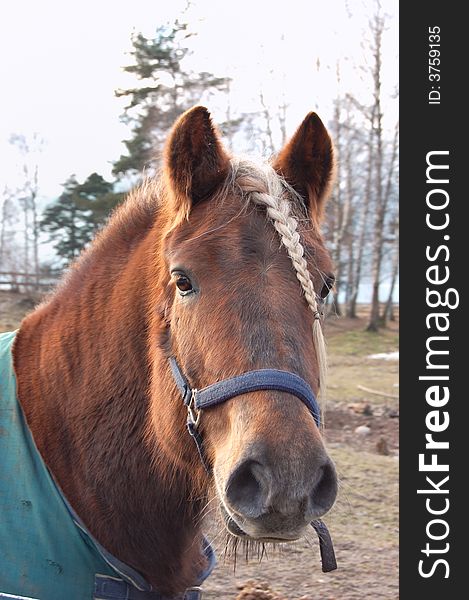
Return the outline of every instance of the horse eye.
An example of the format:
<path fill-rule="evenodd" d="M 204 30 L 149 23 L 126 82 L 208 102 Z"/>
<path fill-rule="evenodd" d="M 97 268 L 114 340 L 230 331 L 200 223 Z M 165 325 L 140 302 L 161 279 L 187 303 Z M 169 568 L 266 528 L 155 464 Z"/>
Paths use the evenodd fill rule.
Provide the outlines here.
<path fill-rule="evenodd" d="M 176 281 L 176 285 L 179 290 L 180 291 L 184 293 L 188 293 L 194 290 L 191 282 L 189 278 L 187 276 L 183 275 L 178 275 Z"/>
<path fill-rule="evenodd" d="M 325 299 L 329 293 L 333 286 L 335 282 L 335 277 L 332 275 L 328 275 L 324 276 L 324 284 L 321 290 L 320 295 L 321 299 Z"/>

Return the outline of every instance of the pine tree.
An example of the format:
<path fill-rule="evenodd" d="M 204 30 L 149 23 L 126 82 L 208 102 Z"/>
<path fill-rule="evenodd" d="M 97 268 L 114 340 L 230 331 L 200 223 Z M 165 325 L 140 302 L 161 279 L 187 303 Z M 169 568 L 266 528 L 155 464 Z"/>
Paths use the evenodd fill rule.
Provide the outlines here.
<path fill-rule="evenodd" d="M 158 27 L 154 39 L 145 38 L 140 32 L 132 38 L 134 64 L 124 67 L 125 72 L 133 73 L 143 84 L 139 87 L 115 91 L 118 97 L 129 97 L 130 103 L 126 108 L 123 118 L 132 128 L 132 137 L 124 141 L 128 153 L 122 156 L 114 163 L 113 174 L 118 175 L 132 175 L 141 174 L 145 169 L 154 168 L 158 162 L 158 153 L 169 129 L 179 115 L 193 105 L 200 102 L 202 95 L 207 92 L 220 91 L 228 91 L 229 79 L 215 76 L 206 72 L 195 73 L 184 68 L 184 59 L 190 51 L 184 44 L 186 39 L 193 34 L 187 32 L 187 25 L 177 21 L 173 24 Z"/>
<path fill-rule="evenodd" d="M 41 224 L 42 229 L 50 234 L 50 239 L 54 241 L 57 254 L 67 262 L 71 262 L 80 252 L 84 245 L 90 241 L 92 232 L 89 222 L 90 210 L 80 205 L 80 198 L 77 192 L 78 182 L 73 174 L 63 185 L 64 191 L 56 201 L 45 209 Z"/>
<path fill-rule="evenodd" d="M 95 232 L 106 219 L 110 212 L 123 198 L 123 194 L 113 192 L 113 184 L 107 181 L 99 174 L 93 173 L 81 185 L 73 174 L 64 184 L 64 191 L 56 201 L 45 209 L 41 224 L 42 229 L 50 234 L 50 240 L 55 242 L 54 246 L 58 255 L 68 263 L 78 256 L 84 246 L 92 240 Z"/>
<path fill-rule="evenodd" d="M 115 193 L 113 190 L 114 184 L 105 180 L 102 176 L 96 173 L 92 173 L 83 183 L 78 185 L 75 191 L 78 196 L 77 202 L 82 209 L 87 212 L 89 225 L 92 230 L 92 234 L 106 221 L 110 213 L 123 199 L 125 195 L 124 193 Z"/>

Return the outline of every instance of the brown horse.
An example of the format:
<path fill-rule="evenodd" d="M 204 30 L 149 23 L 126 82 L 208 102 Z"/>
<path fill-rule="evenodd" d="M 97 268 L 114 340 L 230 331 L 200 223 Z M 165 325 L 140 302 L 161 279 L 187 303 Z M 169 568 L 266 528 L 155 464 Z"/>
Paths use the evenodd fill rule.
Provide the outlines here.
<path fill-rule="evenodd" d="M 218 503 L 228 531 L 234 536 L 261 541 L 292 541 L 302 536 L 308 523 L 328 511 L 336 498 L 336 473 L 323 445 L 319 429 L 306 405 L 291 393 L 273 389 L 251 391 L 199 413 L 192 405 L 202 443 L 207 470 L 186 428 L 186 410 L 167 358 L 174 356 L 190 387 L 200 389 L 218 381 L 258 369 L 277 369 L 301 377 L 318 395 L 322 351 L 315 347 L 312 329 L 319 326 L 320 305 L 333 281 L 331 263 L 319 229 L 333 168 L 332 144 L 318 115 L 310 113 L 270 167 L 228 156 L 205 108 L 197 106 L 180 117 L 167 140 L 162 177 L 135 190 L 76 263 L 54 294 L 23 321 L 16 337 L 13 354 L 20 403 L 40 454 L 76 513 L 100 544 L 122 561 L 136 569 L 163 594 L 174 595 L 192 585 L 206 566 L 200 518 L 208 500 Z M 304 299 L 309 280 L 314 288 L 313 296 Z"/>

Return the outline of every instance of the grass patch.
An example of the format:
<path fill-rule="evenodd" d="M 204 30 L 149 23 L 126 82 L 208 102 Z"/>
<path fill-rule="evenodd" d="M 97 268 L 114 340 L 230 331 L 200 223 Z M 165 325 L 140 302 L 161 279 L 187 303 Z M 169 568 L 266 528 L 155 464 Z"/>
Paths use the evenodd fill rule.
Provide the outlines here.
<path fill-rule="evenodd" d="M 389 406 L 397 408 L 398 400 L 369 393 L 359 389 L 359 385 L 391 395 L 398 395 L 397 387 L 399 371 L 398 362 L 366 358 L 372 354 L 392 352 L 398 349 L 399 341 L 398 332 L 393 329 L 384 329 L 376 333 L 366 332 L 362 323 L 354 329 L 336 329 L 331 327 L 328 333 L 327 342 L 329 362 L 328 399 L 339 404 L 360 401 Z"/>
<path fill-rule="evenodd" d="M 358 329 L 350 331 L 342 331 L 337 333 L 333 333 L 327 337 L 327 345 L 331 358 L 335 355 L 354 356 L 366 357 L 367 355 L 385 352 L 397 351 L 398 347 L 398 333 L 393 330 L 381 330 L 376 333 L 369 332 Z"/>

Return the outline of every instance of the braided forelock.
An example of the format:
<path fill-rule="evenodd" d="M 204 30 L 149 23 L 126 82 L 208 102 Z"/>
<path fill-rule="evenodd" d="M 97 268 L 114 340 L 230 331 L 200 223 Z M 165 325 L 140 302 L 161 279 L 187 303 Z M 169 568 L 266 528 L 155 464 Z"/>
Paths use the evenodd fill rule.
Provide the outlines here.
<path fill-rule="evenodd" d="M 250 201 L 257 205 L 265 206 L 268 216 L 279 235 L 282 243 L 286 249 L 304 293 L 307 302 L 314 316 L 313 327 L 313 340 L 318 361 L 321 396 L 324 401 L 327 375 L 327 364 L 325 343 L 320 319 L 321 317 L 312 280 L 304 254 L 304 250 L 298 230 L 298 220 L 294 217 L 291 202 L 288 198 L 295 198 L 299 207 L 303 201 L 285 180 L 269 165 L 264 163 L 258 164 L 246 159 L 233 158 L 232 183 L 236 184 Z"/>

